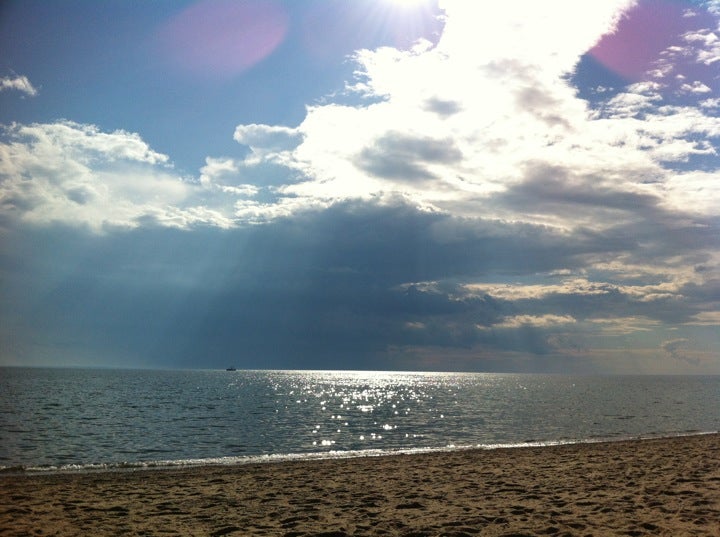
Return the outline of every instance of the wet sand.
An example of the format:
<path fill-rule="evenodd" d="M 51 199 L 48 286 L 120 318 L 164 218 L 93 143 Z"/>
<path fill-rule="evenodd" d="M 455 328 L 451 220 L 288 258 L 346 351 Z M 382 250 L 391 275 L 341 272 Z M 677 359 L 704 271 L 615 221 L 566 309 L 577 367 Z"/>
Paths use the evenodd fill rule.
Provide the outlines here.
<path fill-rule="evenodd" d="M 341 536 L 352 535 L 426 536 L 655 535 L 695 535 L 720 536 L 720 434 L 691 437 L 535 448 L 525 448 L 262 464 L 228 467 L 207 467 L 178 470 L 152 470 L 53 475 L 0 475 L 0 536 L 38 535 L 135 536 L 185 535 L 204 536 Z"/>

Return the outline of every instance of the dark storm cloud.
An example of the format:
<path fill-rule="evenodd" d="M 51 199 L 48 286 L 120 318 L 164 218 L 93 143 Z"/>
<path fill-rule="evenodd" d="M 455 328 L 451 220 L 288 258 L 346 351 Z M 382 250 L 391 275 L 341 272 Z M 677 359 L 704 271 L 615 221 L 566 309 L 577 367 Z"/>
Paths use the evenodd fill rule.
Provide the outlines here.
<path fill-rule="evenodd" d="M 681 288 L 681 292 L 685 295 L 694 299 L 706 301 L 707 303 L 720 302 L 720 279 L 711 279 L 701 283 L 689 283 Z"/>
<path fill-rule="evenodd" d="M 414 137 L 398 132 L 390 132 L 377 140 L 373 145 L 362 150 L 355 160 L 355 164 L 361 169 L 373 175 L 384 178 L 411 181 L 435 179 L 435 175 L 426 168 L 429 163 L 450 164 L 462 160 L 462 154 L 452 139 L 436 139 L 429 137 Z"/>
<path fill-rule="evenodd" d="M 337 205 L 321 213 L 310 213 L 273 224 L 263 235 L 282 242 L 285 236 L 293 237 L 294 244 L 303 243 L 302 237 L 307 237 L 314 259 L 327 269 L 346 270 L 378 280 L 390 285 L 412 282 L 468 277 L 481 277 L 493 273 L 509 275 L 525 275 L 582 265 L 585 254 L 624 251 L 637 247 L 632 238 L 581 229 L 571 235 L 549 227 L 476 218 L 460 218 L 437 213 L 428 213 L 400 202 L 392 206 L 353 202 Z"/>
<path fill-rule="evenodd" d="M 391 349 L 434 348 L 442 356 L 442 349 L 483 349 L 543 356 L 555 351 L 555 343 L 569 327 L 504 321 L 519 316 L 557 315 L 577 319 L 636 315 L 673 322 L 686 322 L 699 311 L 695 306 L 706 292 L 717 296 L 717 288 L 685 286 L 682 297 L 646 301 L 615 284 L 596 284 L 591 293 L 581 289 L 549 292 L 534 298 L 505 298 L 469 291 L 463 283 L 516 278 L 525 279 L 559 270 L 585 270 L 597 256 L 629 255 L 640 247 L 627 228 L 603 231 L 578 229 L 573 234 L 542 226 L 456 217 L 422 211 L 399 201 L 393 204 L 349 202 L 256 226 L 227 230 L 195 228 L 192 232 L 151 226 L 99 236 L 69 228 L 9 230 L 10 247 L 0 260 L 5 289 L 1 323 L 4 346 L 16 356 L 41 356 L 52 363 L 66 347 L 65 363 L 84 360 L 75 349 L 83 349 L 89 363 L 222 367 L 230 363 L 244 367 L 281 368 L 393 368 Z"/>
<path fill-rule="evenodd" d="M 692 321 L 693 317 L 704 312 L 708 312 L 717 311 L 720 300 L 720 278 L 712 278 L 700 283 L 692 282 L 686 284 L 680 288 L 679 292 L 683 298 L 683 307 L 673 312 L 676 315 L 683 315 L 682 320 L 684 322 Z"/>
<path fill-rule="evenodd" d="M 53 341 L 63 341 L 69 348 L 84 348 L 96 358 L 139 364 L 221 366 L 228 362 L 251 367 L 390 367 L 383 357 L 388 347 L 419 344 L 467 348 L 482 341 L 492 346 L 510 346 L 510 340 L 478 332 L 477 327 L 491 326 L 517 310 L 511 303 L 486 296 L 463 296 L 456 284 L 448 283 L 425 289 L 412 282 L 461 280 L 496 273 L 531 274 L 577 263 L 585 252 L 597 250 L 596 237 L 559 235 L 543 227 L 466 220 L 422 212 L 409 206 L 348 203 L 320 212 L 313 212 L 265 225 L 233 230 L 197 229 L 192 232 L 155 227 L 96 236 L 67 228 L 15 231 L 14 246 L 7 251 L 18 255 L 2 259 L 6 284 L 3 318 L 7 341 L 18 355 L 40 354 Z M 531 343 L 536 352 L 542 338 L 513 339 L 512 347 Z"/>
<path fill-rule="evenodd" d="M 576 230 L 576 237 L 583 236 L 599 251 L 605 246 L 610 250 L 625 251 L 628 260 L 638 264 L 655 263 L 667 263 L 668 259 L 682 256 L 682 264 L 700 265 L 708 260 L 710 253 L 720 248 L 720 219 L 708 216 L 702 216 L 663 206 L 660 198 L 653 195 L 629 190 L 615 185 L 612 178 L 593 176 L 578 176 L 561 167 L 534 164 L 527 166 L 525 179 L 496 197 L 494 201 L 515 211 L 521 211 L 525 213 L 590 219 L 592 226 L 603 231 Z"/>

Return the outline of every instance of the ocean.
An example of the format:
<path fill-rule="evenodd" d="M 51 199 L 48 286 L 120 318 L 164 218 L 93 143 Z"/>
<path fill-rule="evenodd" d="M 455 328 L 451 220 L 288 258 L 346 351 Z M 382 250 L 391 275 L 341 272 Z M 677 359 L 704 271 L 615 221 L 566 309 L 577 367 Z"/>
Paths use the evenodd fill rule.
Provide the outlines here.
<path fill-rule="evenodd" d="M 320 371 L 211 371 L 0 368 L 0 471 L 62 471 L 241 463 L 290 459 L 379 455 L 384 453 L 550 444 L 694 434 L 720 431 L 720 376 L 590 376 Z"/>

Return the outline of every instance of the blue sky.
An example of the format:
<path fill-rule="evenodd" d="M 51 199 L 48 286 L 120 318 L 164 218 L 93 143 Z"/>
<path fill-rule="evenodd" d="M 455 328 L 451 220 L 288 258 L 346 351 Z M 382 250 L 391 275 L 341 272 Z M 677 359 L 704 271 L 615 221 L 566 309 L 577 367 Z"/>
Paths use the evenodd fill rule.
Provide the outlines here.
<path fill-rule="evenodd" d="M 154 367 L 212 367 L 660 373 L 720 373 L 720 118 L 720 5 L 717 1 L 478 2 L 417 0 L 191 1 L 4 2 L 0 15 L 0 364 Z"/>

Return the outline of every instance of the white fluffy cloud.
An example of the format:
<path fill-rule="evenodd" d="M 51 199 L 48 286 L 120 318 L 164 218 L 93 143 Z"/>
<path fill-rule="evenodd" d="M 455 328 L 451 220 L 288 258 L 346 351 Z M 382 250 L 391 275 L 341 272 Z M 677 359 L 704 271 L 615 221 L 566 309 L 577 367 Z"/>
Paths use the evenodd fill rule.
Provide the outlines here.
<path fill-rule="evenodd" d="M 592 103 L 581 98 L 571 78 L 583 54 L 614 29 L 633 2 L 512 2 L 488 7 L 463 1 L 445 1 L 446 25 L 437 46 L 423 41 L 407 51 L 385 48 L 357 52 L 357 79 L 347 86 L 353 104 L 326 103 L 308 107 L 305 119 L 296 127 L 256 124 L 237 125 L 233 138 L 249 150 L 243 158 L 208 157 L 196 180 L 178 177 L 167 156 L 156 152 L 136 134 L 120 131 L 105 133 L 94 127 L 70 122 L 6 126 L 2 155 L 3 212 L 34 223 L 73 222 L 99 231 L 106 225 L 137 226 L 145 222 L 175 227 L 205 224 L 224 228 L 264 222 L 354 199 L 393 204 L 399 199 L 424 211 L 464 218 L 547 226 L 569 237 L 579 229 L 605 232 L 623 224 L 667 229 L 672 217 L 691 226 L 708 226 L 720 206 L 717 147 L 720 135 L 716 101 L 703 90 L 706 83 L 686 77 L 681 85 L 670 86 L 667 77 L 649 76 Z M 708 60 L 701 52 L 716 46 L 715 27 L 684 35 L 684 58 L 706 66 Z M 665 265 L 664 283 L 686 281 L 691 269 Z M 603 259 L 624 266 L 640 261 Z M 678 52 L 673 50 L 661 58 L 667 64 Z M 696 255 L 711 256 L 700 244 Z M 619 278 L 622 270 L 607 273 Z"/>
<path fill-rule="evenodd" d="M 349 89 L 367 100 L 355 106 L 332 104 L 309 107 L 306 118 L 297 128 L 239 125 L 235 139 L 251 148 L 255 166 L 259 159 L 284 164 L 294 179 L 276 187 L 279 205 L 291 198 L 296 209 L 348 199 L 377 199 L 394 193 L 425 209 L 472 217 L 477 215 L 546 224 L 570 229 L 588 214 L 586 210 L 563 215 L 509 212 L 493 202 L 493 197 L 529 180 L 528 173 L 544 164 L 596 185 L 600 182 L 618 196 L 651 196 L 664 206 L 707 214 L 719 201 L 711 173 L 694 174 L 692 183 L 683 182 L 684 172 L 673 166 L 696 157 L 715 157 L 720 125 L 700 80 L 685 80 L 687 91 L 705 99 L 690 105 L 668 104 L 662 81 L 650 80 L 631 85 L 595 109 L 579 96 L 569 79 L 579 60 L 603 35 L 609 33 L 632 2 L 554 3 L 513 2 L 489 7 L 474 3 L 445 1 L 447 23 L 437 47 L 424 42 L 405 52 L 390 48 L 358 52 L 358 81 Z M 697 55 L 715 42 L 708 33 L 685 37 Z M 616 224 L 619 212 L 603 223 L 596 210 L 591 216 L 596 226 Z M 269 215 L 277 206 L 266 205 Z"/>
<path fill-rule="evenodd" d="M 240 143 L 249 146 L 257 158 L 268 156 L 278 155 L 284 151 L 294 149 L 298 145 L 302 137 L 298 130 L 282 126 L 274 126 L 259 124 L 251 124 L 247 125 L 241 125 L 236 128 L 234 135 L 234 139 Z"/>
<path fill-rule="evenodd" d="M 436 47 L 424 41 L 407 51 L 385 48 L 357 52 L 357 79 L 347 87 L 356 104 L 331 103 L 308 107 L 304 121 L 296 127 L 256 124 L 238 125 L 233 138 L 250 150 L 243 159 L 208 157 L 197 181 L 187 182 L 174 173 L 167 156 L 155 152 L 136 134 L 120 131 L 105 134 L 94 127 L 67 122 L 28 126 L 16 125 L 6 128 L 3 189 L 6 206 L 27 220 L 77 222 L 98 229 L 105 224 L 136 225 L 146 215 L 162 225 L 185 226 L 199 221 L 224 227 L 259 222 L 352 199 L 368 200 L 403 199 L 426 211 L 548 225 L 569 231 L 580 224 L 600 229 L 636 219 L 628 204 L 634 199 L 673 210 L 714 216 L 719 205 L 716 146 L 720 137 L 720 120 L 701 80 L 685 79 L 682 85 L 697 101 L 668 102 L 667 83 L 661 76 L 640 81 L 592 106 L 580 97 L 570 78 L 581 57 L 615 27 L 632 2 L 511 2 L 494 6 L 445 0 L 446 26 Z M 706 66 L 706 54 L 718 44 L 713 27 L 684 35 L 685 57 Z M 568 204 L 548 187 L 562 180 L 596 195 L 594 199 Z M 519 199 L 539 190 L 548 198 L 533 210 Z M 700 171 L 687 163 L 696 158 L 715 158 Z M 33 88 L 22 76 L 2 85 Z"/>
<path fill-rule="evenodd" d="M 4 214 L 33 224 L 44 225 L 55 223 L 85 226 L 97 232 L 109 227 L 135 227 L 146 221 L 172 227 L 186 227 L 193 223 L 208 223 L 226 227 L 228 220 L 212 208 L 194 205 L 191 201 L 198 188 L 177 176 L 168 164 L 168 157 L 153 150 L 136 134 L 123 131 L 105 133 L 93 126 L 65 121 L 51 124 L 13 125 L 5 129 L 6 143 L 0 145 L 0 202 Z"/>
<path fill-rule="evenodd" d="M 11 77 L 0 77 L 0 91 L 12 90 L 19 91 L 29 96 L 34 97 L 39 93 L 26 76 L 22 75 L 16 75 Z"/>

